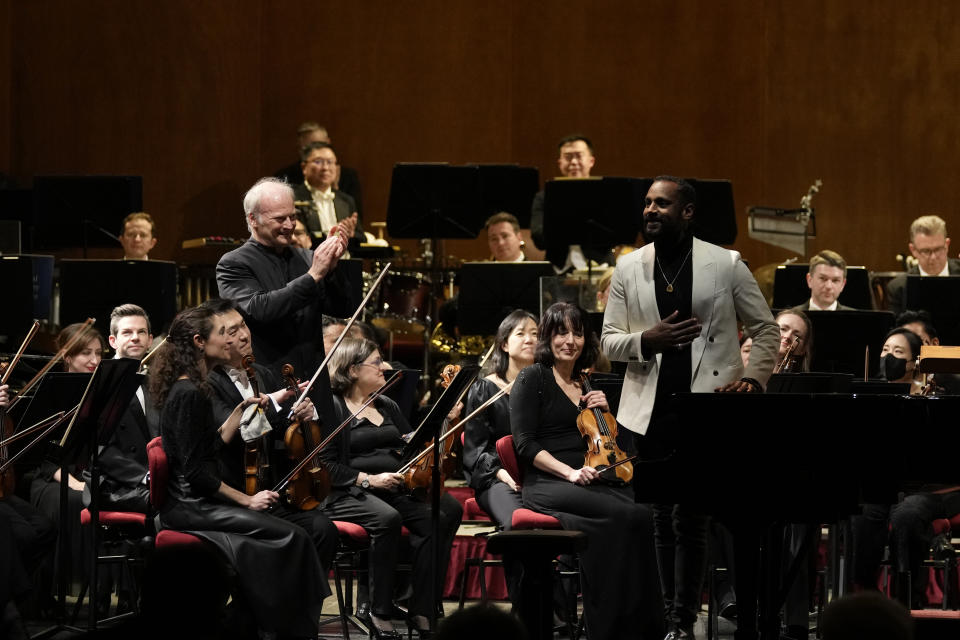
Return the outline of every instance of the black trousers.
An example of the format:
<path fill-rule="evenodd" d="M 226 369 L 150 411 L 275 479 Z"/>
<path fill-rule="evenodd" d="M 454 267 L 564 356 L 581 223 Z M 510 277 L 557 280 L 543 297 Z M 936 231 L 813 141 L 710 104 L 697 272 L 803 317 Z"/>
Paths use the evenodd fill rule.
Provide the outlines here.
<path fill-rule="evenodd" d="M 281 504 L 272 511 L 273 515 L 295 524 L 305 530 L 312 540 L 322 567 L 326 571 L 330 571 L 339 543 L 339 533 L 332 521 L 318 508 L 304 511 Z"/>
<path fill-rule="evenodd" d="M 370 536 L 369 565 L 369 588 L 372 612 L 379 617 L 390 618 L 393 610 L 393 589 L 401 539 L 401 524 L 410 530 L 410 544 L 413 550 L 412 593 L 409 606 L 410 614 L 429 616 L 434 605 L 430 596 L 432 579 L 438 601 L 449 562 L 451 546 L 462 518 L 462 508 L 456 499 L 446 494 L 441 497 L 439 518 L 441 566 L 432 572 L 433 535 L 432 537 L 430 506 L 407 495 L 376 491 L 352 490 L 327 502 L 322 509 L 332 519 L 351 522 L 362 526 Z"/>
<path fill-rule="evenodd" d="M 54 551 L 57 534 L 56 524 L 28 502 L 15 495 L 11 495 L 0 499 L 0 516 L 8 521 L 15 541 L 19 556 L 26 570 L 32 573 L 38 566 L 43 558 Z"/>
<path fill-rule="evenodd" d="M 513 512 L 523 506 L 521 494 L 511 489 L 504 483 L 498 481 L 482 492 L 476 492 L 475 496 L 478 503 L 505 532 L 511 530 Z M 506 584 L 510 601 L 514 606 L 518 605 L 520 590 L 520 580 L 522 576 L 522 565 L 519 559 L 508 553 L 504 553 L 502 557 Z"/>

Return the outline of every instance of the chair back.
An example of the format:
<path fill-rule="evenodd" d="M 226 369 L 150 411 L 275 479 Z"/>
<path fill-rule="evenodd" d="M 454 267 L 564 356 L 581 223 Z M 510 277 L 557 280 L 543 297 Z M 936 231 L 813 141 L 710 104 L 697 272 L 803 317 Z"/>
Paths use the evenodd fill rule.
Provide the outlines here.
<path fill-rule="evenodd" d="M 522 469 L 517 458 L 512 435 L 508 435 L 498 439 L 495 446 L 502 467 L 518 484 L 522 484 L 523 476 Z"/>
<path fill-rule="evenodd" d="M 162 440 L 159 436 L 152 439 L 146 446 L 148 460 L 149 478 L 149 494 L 150 502 L 154 509 L 158 511 L 166 501 L 167 497 L 169 473 L 169 466 L 168 459 L 162 445 Z"/>

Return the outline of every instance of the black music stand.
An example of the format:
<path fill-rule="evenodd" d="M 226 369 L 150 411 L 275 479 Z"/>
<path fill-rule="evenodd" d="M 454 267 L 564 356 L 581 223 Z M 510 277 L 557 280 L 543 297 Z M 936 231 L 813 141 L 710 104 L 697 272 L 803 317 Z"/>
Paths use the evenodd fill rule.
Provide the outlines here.
<path fill-rule="evenodd" d="M 402 414 L 407 420 L 411 419 L 417 398 L 417 390 L 422 375 L 422 371 L 417 369 L 400 369 L 385 372 L 386 382 L 388 382 L 396 375 L 402 372 L 403 376 L 399 383 L 389 388 L 384 394 L 396 402 Z"/>
<path fill-rule="evenodd" d="M 852 374 L 856 379 L 863 379 L 865 347 L 870 347 L 868 373 L 870 375 L 879 369 L 879 355 L 887 332 L 894 326 L 894 315 L 888 311 L 857 311 L 805 311 L 811 321 L 813 326 L 813 356 L 810 369 L 815 372 L 842 373 Z"/>
<path fill-rule="evenodd" d="M 178 270 L 176 262 L 161 261 L 119 260 L 81 260 L 65 259 L 60 261 L 60 279 L 61 297 L 60 316 L 62 324 L 81 322 L 89 317 L 108 319 L 113 308 L 123 303 L 133 303 L 142 307 L 148 314 L 154 334 L 164 333 L 177 312 Z"/>
<path fill-rule="evenodd" d="M 697 203 L 690 231 L 695 236 L 707 242 L 720 245 L 731 245 L 735 243 L 738 233 L 734 200 L 731 180 L 700 179 L 690 178 L 688 180 L 697 192 Z"/>
<path fill-rule="evenodd" d="M 390 235 L 396 238 L 475 238 L 483 227 L 484 219 L 481 203 L 480 175 L 476 166 L 454 166 L 444 163 L 398 163 L 393 168 L 387 214 L 387 228 Z"/>
<path fill-rule="evenodd" d="M 105 445 L 121 420 L 144 376 L 138 373 L 141 363 L 138 359 L 120 358 L 101 361 L 91 378 L 80 402 L 80 408 L 67 428 L 60 442 L 60 471 L 62 480 L 67 479 L 67 467 L 70 463 L 83 460 L 90 460 L 90 503 L 88 507 L 91 516 L 92 548 L 91 566 L 89 575 L 90 603 L 89 629 L 94 632 L 98 626 L 94 594 L 98 584 L 99 483 L 100 475 L 98 460 L 100 446 Z M 67 520 L 68 482 L 60 481 L 60 512 L 61 524 Z M 66 608 L 66 593 L 65 574 L 61 570 L 60 589 L 61 607 Z M 61 545 L 66 542 L 61 525 Z M 60 550 L 63 554 L 66 550 L 61 546 Z"/>
<path fill-rule="evenodd" d="M 554 270 L 550 262 L 472 262 L 462 264 L 459 276 L 460 288 L 457 321 L 462 335 L 494 335 L 502 319 L 515 309 L 523 309 L 539 316 L 541 303 L 540 278 L 554 276 Z"/>
<path fill-rule="evenodd" d="M 46 248 L 74 247 L 81 243 L 86 257 L 88 246 L 103 247 L 117 247 L 120 243 L 116 234 L 120 232 L 123 219 L 130 213 L 142 210 L 142 176 L 77 176 L 35 176 L 33 185 L 34 222 L 36 229 L 44 231 L 34 233 L 35 246 Z"/>
<path fill-rule="evenodd" d="M 50 317 L 54 261 L 54 256 L 21 254 L 14 256 L 3 256 L 0 260 L 0 282 L 5 283 L 7 303 L 0 317 L 0 345 L 9 345 L 11 352 L 21 342 L 35 319 L 46 319 Z"/>
<path fill-rule="evenodd" d="M 431 528 L 433 541 L 431 595 L 431 609 L 430 620 L 431 630 L 436 628 L 436 612 L 438 569 L 441 565 L 439 537 L 439 503 L 441 491 L 440 484 L 441 479 L 440 468 L 440 438 L 442 426 L 446 417 L 476 378 L 481 368 L 476 365 L 466 365 L 461 368 L 421 423 L 411 435 L 409 440 L 401 453 L 401 460 L 407 462 L 419 454 L 428 440 L 433 437 L 433 458 L 431 486 Z"/>
<path fill-rule="evenodd" d="M 609 248 L 619 244 L 634 245 L 641 228 L 644 199 L 652 181 L 648 179 L 617 177 L 570 179 L 562 178 L 546 181 L 544 192 L 543 233 L 547 251 L 565 254 L 569 246 L 574 244 L 593 249 Z"/>
<path fill-rule="evenodd" d="M 83 373 L 49 372 L 40 381 L 17 423 L 17 433 L 61 411 L 66 412 L 74 408 L 79 402 L 89 382 L 91 374 Z M 41 463 L 46 452 L 39 449 L 31 455 L 22 450 L 35 446 L 32 441 L 29 446 L 18 447 L 12 444 L 16 456 L 26 456 L 19 466 L 26 468 L 35 468 Z"/>
<path fill-rule="evenodd" d="M 529 228 L 533 200 L 539 188 L 539 171 L 534 167 L 523 167 L 513 164 L 479 165 L 481 202 L 482 211 L 485 218 L 499 212 L 507 212 L 517 217 L 520 228 Z"/>
<path fill-rule="evenodd" d="M 773 308 L 788 308 L 806 303 L 810 298 L 810 290 L 805 278 L 809 270 L 809 265 L 805 263 L 798 263 L 777 265 L 774 278 Z M 857 309 L 869 310 L 874 308 L 867 268 L 860 266 L 847 266 L 846 283 L 843 290 L 838 297 L 838 303 Z"/>
<path fill-rule="evenodd" d="M 790 372 L 773 374 L 769 379 L 766 390 L 767 393 L 850 393 L 853 375 L 845 373 L 819 373 Z"/>
<path fill-rule="evenodd" d="M 933 324 L 937 331 L 941 345 L 960 345 L 960 276 L 930 277 L 922 277 L 918 275 L 908 275 L 905 287 L 905 308 L 913 310 L 926 310 L 930 315 Z"/>

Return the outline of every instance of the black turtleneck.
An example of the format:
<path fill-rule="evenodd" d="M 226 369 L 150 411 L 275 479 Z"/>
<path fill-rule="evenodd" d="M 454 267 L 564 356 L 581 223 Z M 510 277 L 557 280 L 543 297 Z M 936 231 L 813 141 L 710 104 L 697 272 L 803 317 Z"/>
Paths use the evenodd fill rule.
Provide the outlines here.
<path fill-rule="evenodd" d="M 661 318 L 666 318 L 675 311 L 679 312 L 673 324 L 691 318 L 692 303 L 693 265 L 692 249 L 693 237 L 688 235 L 668 248 L 655 241 L 654 285 L 659 314 Z M 691 351 L 688 344 L 682 350 L 666 349 L 662 353 L 656 393 L 656 407 L 664 408 L 660 400 L 675 392 L 689 392 L 692 374 Z M 668 284 L 672 284 L 672 292 L 667 291 Z"/>

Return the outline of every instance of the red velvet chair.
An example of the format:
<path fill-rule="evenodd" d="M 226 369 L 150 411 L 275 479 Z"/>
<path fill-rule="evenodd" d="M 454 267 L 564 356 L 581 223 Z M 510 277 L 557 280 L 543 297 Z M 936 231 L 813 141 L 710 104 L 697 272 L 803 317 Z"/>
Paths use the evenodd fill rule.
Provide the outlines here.
<path fill-rule="evenodd" d="M 162 437 L 156 437 L 147 444 L 148 463 L 150 478 L 149 484 L 151 505 L 158 513 L 167 499 L 169 475 L 169 465 L 167 457 L 162 445 Z M 202 539 L 191 534 L 165 529 L 157 532 L 155 539 L 155 547 L 160 548 L 168 546 L 190 544 L 203 544 Z"/>
<path fill-rule="evenodd" d="M 561 522 L 554 517 L 525 508 L 515 510 L 512 517 L 512 529 L 562 529 Z M 522 485 L 523 479 L 522 469 L 517 459 L 512 434 L 499 439 L 496 444 L 496 449 L 502 466 L 518 484 Z"/>

